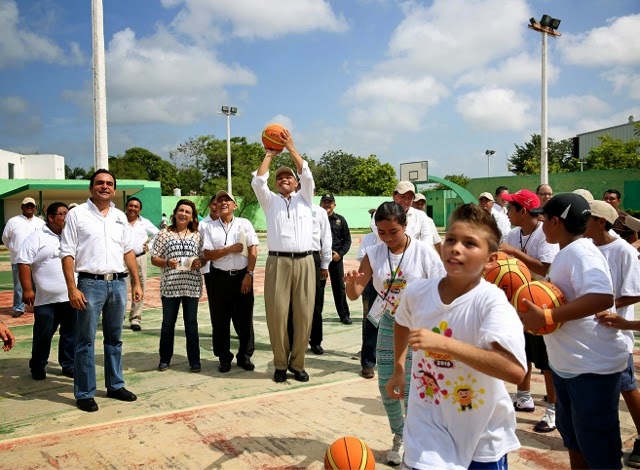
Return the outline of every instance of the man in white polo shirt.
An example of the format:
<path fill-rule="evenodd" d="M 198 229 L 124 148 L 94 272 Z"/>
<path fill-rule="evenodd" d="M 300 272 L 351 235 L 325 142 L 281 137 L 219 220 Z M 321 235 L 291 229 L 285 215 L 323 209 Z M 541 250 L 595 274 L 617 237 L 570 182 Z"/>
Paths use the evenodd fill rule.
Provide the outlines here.
<path fill-rule="evenodd" d="M 14 289 L 13 306 L 13 317 L 20 317 L 24 312 L 24 304 L 22 300 L 22 289 L 19 279 L 18 266 L 16 262 L 16 258 L 25 239 L 32 233 L 41 228 L 45 223 L 42 219 L 34 216 L 36 208 L 35 200 L 31 197 L 27 197 L 22 200 L 21 209 L 21 214 L 13 217 L 8 220 L 2 235 L 2 240 L 9 252 L 12 269 Z"/>
<path fill-rule="evenodd" d="M 131 226 L 133 235 L 133 245 L 142 291 L 145 291 L 147 276 L 147 254 L 149 251 L 149 242 L 158 234 L 159 230 L 147 219 L 141 216 L 142 206 L 142 201 L 136 197 L 132 197 L 127 201 L 126 210 L 127 220 Z M 132 300 L 129 317 L 130 327 L 132 331 L 140 331 L 142 318 L 143 302 Z"/>
<path fill-rule="evenodd" d="M 47 377 L 45 369 L 50 354 L 52 338 L 59 325 L 60 331 L 58 354 L 58 362 L 62 369 L 63 375 L 74 378 L 74 355 L 76 336 L 76 312 L 70 304 L 59 256 L 60 252 L 60 237 L 68 210 L 63 202 L 54 202 L 48 206 L 46 213 L 47 217 L 46 225 L 26 238 L 16 258 L 23 292 L 23 300 L 26 305 L 34 306 L 34 317 L 32 351 L 29 366 L 34 380 L 43 380 Z"/>
<path fill-rule="evenodd" d="M 132 231 L 125 214 L 112 203 L 116 188 L 116 179 L 107 169 L 98 169 L 91 177 L 89 188 L 92 197 L 68 213 L 65 226 L 62 232 L 60 254 L 70 302 L 77 311 L 77 337 L 74 360 L 75 366 L 74 394 L 81 411 L 94 412 L 99 409 L 94 399 L 96 391 L 95 343 L 98 320 L 102 314 L 104 357 L 104 372 L 107 397 L 127 402 L 136 401 L 136 395 L 126 389 L 122 371 L 122 340 L 123 321 L 127 304 L 127 290 L 125 278 L 131 275 L 132 297 L 133 301 L 141 301 L 143 296 L 133 249 Z M 78 276 L 77 285 L 74 271 Z"/>
<path fill-rule="evenodd" d="M 253 322 L 254 295 L 253 288 L 253 279 L 259 241 L 251 222 L 246 219 L 233 216 L 237 206 L 234 196 L 225 191 L 219 191 L 216 196 L 216 201 L 219 217 L 215 222 L 208 225 L 200 232 L 203 237 L 205 258 L 210 261 L 210 272 L 212 287 L 213 310 L 212 321 L 214 354 L 220 361 L 218 369 L 221 373 L 229 372 L 234 355 L 230 350 L 230 324 L 232 321 L 239 340 L 239 347 L 236 356 L 238 366 L 248 371 L 253 371 L 255 367 L 251 360 L 255 348 Z"/>
<path fill-rule="evenodd" d="M 251 185 L 265 214 L 267 225 L 267 244 L 269 252 L 265 270 L 265 288 L 264 295 L 266 315 L 275 366 L 274 382 L 286 382 L 288 368 L 297 381 L 306 382 L 310 379 L 305 369 L 305 356 L 309 335 L 315 295 L 315 269 L 313 255 L 313 210 L 314 180 L 308 165 L 295 148 L 292 137 L 288 130 L 284 130 L 280 136 L 293 160 L 301 182 L 301 190 L 296 192 L 298 182 L 293 169 L 280 167 L 276 172 L 276 194 L 268 189 L 269 168 L 273 159 L 280 151 L 267 149 L 264 160 L 254 174 Z M 290 306 L 294 330 L 293 347 L 289 347 L 287 321 Z"/>
<path fill-rule="evenodd" d="M 207 227 L 216 222 L 219 217 L 217 210 L 216 195 L 214 195 L 210 198 L 209 205 L 209 214 L 198 223 L 198 230 L 200 233 L 204 243 L 206 243 L 206 237 L 208 233 Z M 207 261 L 201 268 L 200 271 L 204 278 L 204 283 L 206 290 L 211 324 L 213 325 L 214 321 L 214 312 L 213 308 L 215 301 L 212 291 L 212 284 L 210 270 L 211 262 Z"/>

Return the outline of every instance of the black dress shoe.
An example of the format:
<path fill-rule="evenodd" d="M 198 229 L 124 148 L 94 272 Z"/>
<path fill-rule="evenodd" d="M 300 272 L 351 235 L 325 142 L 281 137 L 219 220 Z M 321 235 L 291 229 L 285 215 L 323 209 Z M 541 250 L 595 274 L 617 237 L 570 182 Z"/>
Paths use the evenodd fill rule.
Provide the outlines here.
<path fill-rule="evenodd" d="M 287 379 L 287 371 L 285 370 L 280 370 L 276 369 L 274 373 L 274 377 L 273 378 L 276 383 L 281 383 L 286 381 Z"/>
<path fill-rule="evenodd" d="M 137 400 L 137 396 L 133 393 L 123 387 L 116 390 L 107 390 L 107 397 L 110 398 L 116 399 L 121 401 L 132 402 Z"/>
<path fill-rule="evenodd" d="M 352 320 L 348 317 L 346 317 L 342 319 L 341 318 L 341 322 L 346 325 L 350 325 L 352 324 Z"/>
<path fill-rule="evenodd" d="M 97 404 L 93 398 L 88 398 L 84 399 L 78 399 L 77 401 L 77 405 L 80 410 L 87 412 L 95 412 L 99 409 Z"/>
<path fill-rule="evenodd" d="M 31 373 L 33 380 L 37 380 L 37 381 L 46 379 L 46 373 L 44 369 L 40 369 L 38 370 L 32 370 Z"/>
<path fill-rule="evenodd" d="M 72 369 L 63 369 L 62 372 L 63 375 L 70 378 L 74 378 L 74 369 L 70 368 Z"/>
<path fill-rule="evenodd" d="M 323 355 L 325 351 L 324 350 L 321 345 L 314 345 L 316 346 L 311 346 L 311 350 L 314 354 L 319 355 Z"/>
<path fill-rule="evenodd" d="M 238 362 L 238 366 L 247 371 L 252 371 L 255 369 L 255 365 L 250 361 L 252 360 L 247 360 L 243 362 Z"/>
<path fill-rule="evenodd" d="M 195 364 L 191 366 L 190 367 L 190 371 L 194 373 L 198 373 L 201 372 L 201 364 Z"/>
<path fill-rule="evenodd" d="M 219 364 L 218 371 L 222 373 L 226 373 L 230 371 L 231 367 L 231 363 L 229 362 L 222 362 Z"/>
<path fill-rule="evenodd" d="M 294 374 L 294 378 L 296 381 L 303 382 L 308 382 L 309 380 L 309 375 L 307 374 L 305 370 L 299 371 L 294 370 L 290 365 L 288 369 L 290 372 Z"/>
<path fill-rule="evenodd" d="M 138 324 L 135 323 L 130 325 L 130 329 L 133 331 L 141 331 L 141 326 Z"/>

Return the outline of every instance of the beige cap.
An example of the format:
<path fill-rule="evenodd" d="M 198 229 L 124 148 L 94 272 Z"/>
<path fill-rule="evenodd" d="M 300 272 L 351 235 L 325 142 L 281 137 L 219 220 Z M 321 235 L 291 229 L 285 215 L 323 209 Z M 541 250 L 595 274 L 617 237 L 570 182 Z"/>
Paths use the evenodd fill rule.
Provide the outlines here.
<path fill-rule="evenodd" d="M 589 202 L 595 201 L 594 200 L 594 198 L 590 191 L 580 188 L 573 191 L 574 194 L 577 194 L 583 197 Z"/>
<path fill-rule="evenodd" d="M 216 201 L 222 196 L 226 196 L 230 198 L 233 202 L 237 204 L 237 203 L 233 195 L 224 190 L 220 190 L 216 195 L 215 199 Z"/>
<path fill-rule="evenodd" d="M 23 199 L 21 205 L 34 204 L 32 205 L 36 206 L 36 202 L 35 202 L 34 198 L 30 197 L 27 197 Z"/>
<path fill-rule="evenodd" d="M 400 194 L 404 194 L 410 191 L 411 193 L 412 191 L 415 195 L 415 188 L 413 184 L 411 182 L 407 181 L 399 181 L 396 186 L 394 192 Z"/>
<path fill-rule="evenodd" d="M 414 202 L 422 201 L 425 201 L 426 203 L 426 198 L 422 193 L 418 193 L 415 195 Z"/>
<path fill-rule="evenodd" d="M 276 179 L 280 174 L 284 173 L 288 173 L 290 174 L 295 178 L 296 178 L 296 174 L 295 173 L 291 168 L 284 166 L 282 166 L 276 170 Z"/>
<path fill-rule="evenodd" d="M 615 208 L 606 202 L 604 201 L 591 201 L 589 204 L 592 216 L 596 217 L 603 218 L 612 224 L 615 223 L 616 219 L 618 218 L 618 214 Z"/>
<path fill-rule="evenodd" d="M 640 230 L 640 220 L 636 218 L 629 215 L 625 216 L 625 220 L 624 224 L 632 230 L 639 232 Z"/>
<path fill-rule="evenodd" d="M 478 198 L 479 199 L 485 198 L 495 203 L 493 195 L 489 192 L 484 192 L 480 194 Z"/>

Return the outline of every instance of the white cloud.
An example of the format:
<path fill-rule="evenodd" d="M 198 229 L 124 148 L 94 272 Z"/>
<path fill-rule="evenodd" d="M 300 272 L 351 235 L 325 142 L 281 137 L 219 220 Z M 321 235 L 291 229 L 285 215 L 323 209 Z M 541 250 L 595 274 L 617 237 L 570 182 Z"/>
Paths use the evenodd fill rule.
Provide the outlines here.
<path fill-rule="evenodd" d="M 505 87 L 522 84 L 539 84 L 541 79 L 541 61 L 540 57 L 534 57 L 524 51 L 522 53 L 509 57 L 495 66 L 484 69 L 474 70 L 464 74 L 458 81 L 456 85 L 471 85 L 482 86 L 488 84 L 499 87 Z M 547 62 L 547 78 L 548 82 L 552 83 L 556 81 L 559 75 L 559 70 L 552 64 Z"/>
<path fill-rule="evenodd" d="M 197 40 L 220 41 L 225 37 L 224 27 L 229 25 L 231 36 L 247 39 L 263 38 L 268 39 L 284 36 L 293 33 L 305 33 L 318 30 L 332 32 L 343 32 L 349 27 L 343 16 L 335 13 L 327 0 L 280 0 L 276 3 L 259 0 L 181 0 L 163 0 L 163 7 L 174 7 L 182 2 L 184 6 L 172 23 L 174 30 Z"/>
<path fill-rule="evenodd" d="M 610 112 L 611 106 L 605 101 L 593 95 L 585 95 L 581 96 L 575 95 L 563 96 L 565 97 L 550 98 L 548 102 L 548 107 L 549 119 L 556 121 L 576 121 L 585 117 L 590 117 L 603 116 Z"/>
<path fill-rule="evenodd" d="M 16 2 L 12 0 L 2 0 L 0 4 L 0 69 L 11 66 L 20 65 L 32 61 L 42 61 L 50 63 L 71 64 L 78 64 L 84 60 L 77 44 L 71 44 L 71 52 L 68 57 L 61 48 L 48 38 L 30 31 L 21 23 Z"/>
<path fill-rule="evenodd" d="M 390 41 L 388 52 L 391 59 L 379 66 L 384 70 L 399 69 L 405 73 L 426 74 L 442 77 L 476 68 L 522 47 L 525 28 L 521 27 L 529 16 L 529 9 L 525 0 L 511 0 L 505 7 L 505 2 L 501 0 L 468 1 L 464 0 L 435 0 L 429 7 L 415 2 L 404 3 L 405 18 L 396 28 Z"/>
<path fill-rule="evenodd" d="M 640 64 L 640 23 L 640 14 L 611 19 L 607 26 L 595 28 L 588 32 L 583 34 L 563 36 L 559 43 L 559 47 L 568 62 L 573 64 L 587 66 L 618 65 L 635 65 Z"/>
<path fill-rule="evenodd" d="M 489 88 L 471 92 L 458 97 L 456 104 L 456 109 L 463 119 L 476 130 L 495 131 L 511 130 L 515 131 L 524 129 L 535 121 L 535 116 L 532 112 L 532 103 L 529 97 L 516 94 L 514 90 L 499 88 Z"/>
<path fill-rule="evenodd" d="M 612 84 L 615 93 L 621 95 L 628 95 L 629 98 L 640 100 L 640 73 L 630 69 L 624 68 L 617 68 L 602 73 L 601 76 Z"/>
<path fill-rule="evenodd" d="M 24 98 L 17 96 L 0 97 L 0 135 L 14 137 L 20 137 L 31 136 L 39 132 L 42 128 L 42 122 L 39 115 L 30 110 L 29 104 Z"/>

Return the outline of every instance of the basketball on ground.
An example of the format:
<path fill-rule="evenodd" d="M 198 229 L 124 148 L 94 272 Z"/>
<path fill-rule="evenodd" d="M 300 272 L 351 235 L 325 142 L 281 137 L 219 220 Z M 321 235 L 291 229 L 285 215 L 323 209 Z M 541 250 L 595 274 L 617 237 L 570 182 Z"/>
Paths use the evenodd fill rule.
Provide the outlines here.
<path fill-rule="evenodd" d="M 262 133 L 262 140 L 263 144 L 266 149 L 275 150 L 282 150 L 284 147 L 284 142 L 282 142 L 280 135 L 285 129 L 282 125 L 278 124 L 270 124 L 266 126 Z"/>
<path fill-rule="evenodd" d="M 523 262 L 515 258 L 508 258 L 504 259 L 499 259 L 484 271 L 483 276 L 487 281 L 493 283 L 503 290 L 509 301 L 511 301 L 516 291 L 521 287 L 531 281 L 531 275 L 529 270 Z"/>
<path fill-rule="evenodd" d="M 526 313 L 529 307 L 522 302 L 525 298 L 530 301 L 535 305 L 543 309 L 552 309 L 566 303 L 566 299 L 560 290 L 554 285 L 548 282 L 540 281 L 533 281 L 519 288 L 513 298 L 512 302 L 517 311 L 521 313 Z M 556 323 L 558 324 L 546 325 L 535 332 L 529 332 L 538 335 L 543 335 L 552 333 L 561 327 L 562 323 Z"/>
<path fill-rule="evenodd" d="M 324 468 L 328 470 L 373 470 L 375 467 L 375 461 L 371 449 L 359 438 L 349 436 L 340 438 L 334 442 L 326 451 L 324 462 Z"/>

